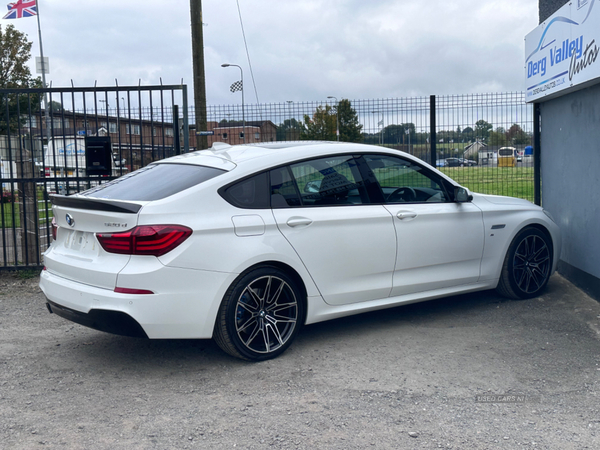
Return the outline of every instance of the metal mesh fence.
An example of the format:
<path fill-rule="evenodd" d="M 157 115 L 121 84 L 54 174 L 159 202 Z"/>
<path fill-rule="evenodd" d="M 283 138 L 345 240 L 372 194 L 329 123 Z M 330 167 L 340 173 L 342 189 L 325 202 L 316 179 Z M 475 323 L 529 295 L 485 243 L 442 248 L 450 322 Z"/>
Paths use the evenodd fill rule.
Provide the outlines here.
<path fill-rule="evenodd" d="M 431 128 L 431 97 L 418 97 L 394 99 L 354 100 L 331 98 L 321 102 L 286 102 L 256 105 L 231 105 L 209 106 L 207 112 L 209 129 L 214 133 L 207 143 L 222 142 L 233 144 L 274 141 L 288 141 L 304 139 L 336 140 L 338 128 L 340 141 L 351 140 L 367 144 L 379 145 L 407 152 L 437 167 L 463 185 L 476 192 L 519 197 L 534 201 L 534 182 L 532 145 L 533 125 L 533 107 L 525 102 L 524 92 L 506 93 L 472 94 L 435 97 L 435 127 Z M 360 130 L 358 134 L 348 132 L 348 109 Z M 432 144 L 435 148 L 435 161 L 432 161 Z M 435 131 L 435 142 L 432 142 L 432 130 Z M 188 116 L 194 118 L 193 109 Z"/>
<path fill-rule="evenodd" d="M 0 269 L 7 268 L 38 266 L 42 263 L 41 253 L 50 245 L 52 235 L 51 222 L 53 214 L 49 194 L 73 194 L 126 174 L 157 160 L 178 154 L 187 144 L 181 145 L 180 136 L 187 135 L 187 94 L 184 86 L 133 87 L 89 88 L 14 89 L 0 90 Z M 99 142 L 104 142 L 104 156 L 92 161 L 90 146 L 97 150 Z"/>
<path fill-rule="evenodd" d="M 475 192 L 511 196 L 534 200 L 534 177 L 532 144 L 533 134 L 533 106 L 525 103 L 524 93 L 517 92 L 436 97 L 436 106 L 438 167 L 457 181 Z"/>
<path fill-rule="evenodd" d="M 323 101 L 305 102 L 289 101 L 267 104 L 210 105 L 207 109 L 207 129 L 197 129 L 194 124 L 195 110 L 188 107 L 186 86 L 160 86 L 156 87 L 131 87 L 31 90 L 5 90 L 0 92 L 0 151 L 2 198 L 0 206 L 0 268 L 40 265 L 40 253 L 49 245 L 51 210 L 47 194 L 52 192 L 73 193 L 137 169 L 159 159 L 219 142 L 231 144 L 305 140 L 341 140 L 376 145 L 409 153 L 437 167 L 461 184 L 475 192 L 514 196 L 534 201 L 534 164 L 532 151 L 533 107 L 526 103 L 523 92 L 361 100 L 330 97 Z M 110 137 L 114 169 L 104 178 L 89 175 L 84 168 L 85 137 L 102 135 Z M 47 95 L 48 109 L 41 110 L 42 95 Z M 198 133 L 206 135 L 207 143 L 198 140 Z"/>

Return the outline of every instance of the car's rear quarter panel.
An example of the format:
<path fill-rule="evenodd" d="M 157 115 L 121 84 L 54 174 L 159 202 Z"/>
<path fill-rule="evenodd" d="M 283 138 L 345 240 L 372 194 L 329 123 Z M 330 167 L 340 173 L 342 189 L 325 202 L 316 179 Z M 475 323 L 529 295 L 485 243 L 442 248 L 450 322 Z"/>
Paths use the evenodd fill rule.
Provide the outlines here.
<path fill-rule="evenodd" d="M 187 192 L 159 201 L 153 202 L 145 206 L 140 213 L 139 224 L 168 223 L 170 220 L 189 227 L 193 230 L 192 236 L 176 249 L 158 258 L 164 266 L 238 274 L 255 265 L 271 261 L 287 265 L 301 276 L 309 296 L 320 295 L 309 274 L 292 247 L 278 229 L 271 209 L 240 209 L 229 204 L 213 189 L 205 189 L 191 189 Z M 236 231 L 233 220 L 244 216 L 253 218 L 254 223 L 258 220 L 264 224 L 264 228 L 256 227 L 257 231 L 241 233 Z"/>

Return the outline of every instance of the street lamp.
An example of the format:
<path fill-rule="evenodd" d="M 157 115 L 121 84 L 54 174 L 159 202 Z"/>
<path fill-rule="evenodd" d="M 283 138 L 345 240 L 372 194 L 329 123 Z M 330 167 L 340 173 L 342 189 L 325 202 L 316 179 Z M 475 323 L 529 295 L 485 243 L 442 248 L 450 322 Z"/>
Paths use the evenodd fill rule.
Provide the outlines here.
<path fill-rule="evenodd" d="M 339 142 L 340 133 L 339 130 L 339 104 L 337 98 L 333 96 L 329 96 L 326 98 L 331 99 L 335 99 L 336 103 L 336 131 L 337 141 Z"/>
<path fill-rule="evenodd" d="M 117 108 L 117 115 L 120 115 L 120 110 L 121 112 L 124 108 L 125 110 L 125 98 L 121 96 L 122 97 L 119 97 L 118 93 L 115 93 L 115 96 Z M 121 102 L 120 104 L 119 99 L 120 98 Z"/>
<path fill-rule="evenodd" d="M 245 125 L 245 121 L 244 100 L 244 90 L 243 75 L 243 71 L 241 67 L 238 65 L 225 63 L 220 66 L 224 68 L 234 66 L 232 67 L 237 67 L 240 69 L 241 75 L 241 84 L 242 104 L 242 108 L 243 128 L 243 140 L 244 144 L 246 142 Z M 235 93 L 235 90 L 231 91 Z"/>

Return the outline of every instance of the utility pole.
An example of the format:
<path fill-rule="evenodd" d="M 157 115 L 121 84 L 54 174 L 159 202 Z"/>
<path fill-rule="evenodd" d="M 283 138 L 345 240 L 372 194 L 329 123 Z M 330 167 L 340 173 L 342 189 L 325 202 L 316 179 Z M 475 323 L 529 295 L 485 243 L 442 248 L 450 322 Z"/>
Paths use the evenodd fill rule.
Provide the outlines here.
<path fill-rule="evenodd" d="M 201 0 L 190 0 L 192 47 L 194 90 L 195 118 L 196 126 L 196 135 L 197 149 L 204 149 L 208 148 L 207 137 L 198 135 L 199 131 L 207 131 L 207 124 L 206 85 L 204 61 L 203 29 Z"/>

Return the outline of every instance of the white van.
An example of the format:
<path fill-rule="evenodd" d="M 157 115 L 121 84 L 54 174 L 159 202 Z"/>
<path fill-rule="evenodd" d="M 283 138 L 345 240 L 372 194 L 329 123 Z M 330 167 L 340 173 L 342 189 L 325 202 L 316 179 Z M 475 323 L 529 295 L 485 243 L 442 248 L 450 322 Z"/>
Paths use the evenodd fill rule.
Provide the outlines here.
<path fill-rule="evenodd" d="M 45 148 L 44 163 L 45 177 L 70 177 L 72 176 L 81 177 L 86 176 L 85 145 L 85 138 L 56 138 L 49 140 L 48 144 Z"/>
<path fill-rule="evenodd" d="M 15 162 L 0 160 L 0 173 L 2 181 L 2 185 L 1 185 L 0 189 L 5 190 L 10 190 L 15 186 L 11 186 L 11 183 L 4 182 L 4 180 L 12 178 L 17 178 L 17 167 Z M 11 170 L 11 165 L 12 167 L 12 173 Z"/>
<path fill-rule="evenodd" d="M 86 141 L 84 137 L 57 137 L 49 140 L 44 152 L 44 174 L 46 178 L 62 178 L 67 177 L 82 178 L 88 176 L 86 169 Z M 120 168 L 125 161 L 120 161 L 113 156 L 111 147 L 112 161 L 111 176 L 118 176 L 122 174 Z M 72 193 L 76 192 L 77 182 L 68 182 L 68 193 Z M 67 187 L 64 182 L 58 182 L 57 186 L 59 193 L 66 193 Z"/>

